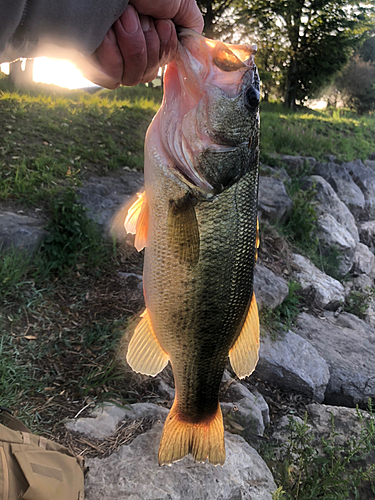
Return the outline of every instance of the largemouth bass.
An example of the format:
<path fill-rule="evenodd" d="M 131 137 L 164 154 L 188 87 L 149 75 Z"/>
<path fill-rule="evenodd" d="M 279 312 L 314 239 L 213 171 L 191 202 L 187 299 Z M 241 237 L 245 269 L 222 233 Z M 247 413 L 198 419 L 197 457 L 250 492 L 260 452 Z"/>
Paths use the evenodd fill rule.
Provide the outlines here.
<path fill-rule="evenodd" d="M 190 30 L 181 30 L 177 57 L 167 67 L 163 103 L 148 130 L 145 143 L 145 191 L 129 210 L 125 226 L 127 231 L 135 234 L 135 246 L 139 250 L 145 247 L 144 278 L 144 292 L 146 308 L 129 344 L 126 361 L 137 372 L 155 376 L 171 361 L 175 381 L 176 397 L 165 424 L 159 450 L 159 464 L 169 464 L 191 453 L 196 461 L 223 465 L 225 458 L 223 421 L 218 399 L 219 386 L 228 357 L 236 374 L 242 378 L 252 373 L 258 360 L 259 334 L 258 312 L 253 292 L 253 273 L 256 257 L 257 235 L 257 207 L 259 152 L 259 78 L 254 62 L 255 47 L 225 44 L 207 39 Z"/>

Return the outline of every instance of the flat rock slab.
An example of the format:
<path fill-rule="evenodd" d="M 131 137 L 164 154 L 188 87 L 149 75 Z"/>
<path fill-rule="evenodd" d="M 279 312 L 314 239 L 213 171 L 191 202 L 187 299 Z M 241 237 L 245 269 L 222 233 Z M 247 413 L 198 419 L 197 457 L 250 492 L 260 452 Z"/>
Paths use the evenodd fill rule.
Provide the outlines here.
<path fill-rule="evenodd" d="M 276 487 L 271 473 L 265 463 L 254 449 L 249 446 L 240 436 L 225 433 L 226 459 L 224 466 L 215 467 L 210 464 L 197 464 L 190 456 L 170 466 L 160 467 L 157 462 L 159 444 L 162 432 L 162 424 L 155 424 L 152 429 L 136 438 L 130 445 L 124 446 L 107 458 L 103 459 L 88 459 L 87 464 L 90 470 L 86 479 L 85 500 L 238 500 L 271 500 Z"/>
<path fill-rule="evenodd" d="M 5 249 L 16 248 L 20 250 L 24 250 L 27 254 L 31 254 L 39 247 L 46 236 L 47 232 L 44 228 L 45 223 L 44 220 L 32 217 L 17 214 L 10 212 L 2 212 L 0 215 L 0 248 Z"/>
<path fill-rule="evenodd" d="M 142 189 L 144 178 L 142 172 L 126 170 L 121 173 L 116 173 L 112 175 L 100 177 L 91 177 L 82 187 L 77 190 L 81 202 L 88 210 L 88 216 L 97 222 L 105 231 L 109 230 L 110 221 L 118 210 L 124 205 L 131 195 Z"/>
<path fill-rule="evenodd" d="M 330 161 L 329 163 L 317 163 L 314 168 L 315 174 L 324 178 L 332 187 L 340 199 L 350 210 L 357 218 L 361 217 L 365 206 L 365 197 L 361 190 L 353 180 L 347 171 L 343 166 Z"/>
<path fill-rule="evenodd" d="M 303 312 L 297 319 L 298 328 L 296 332 L 314 346 L 320 355 L 327 362 L 330 372 L 330 379 L 326 391 L 325 403 L 342 406 L 354 406 L 358 404 L 367 407 L 368 397 L 375 398 L 375 329 L 352 314 L 342 313 L 336 318 L 333 312 L 326 311 L 321 319 Z"/>
<path fill-rule="evenodd" d="M 69 420 L 65 425 L 69 430 L 83 434 L 95 438 L 102 439 L 110 436 L 115 433 L 118 425 L 125 420 L 135 420 L 145 418 L 149 418 L 157 420 L 164 421 L 170 410 L 152 403 L 135 403 L 123 408 L 113 404 L 107 404 L 93 411 L 90 417 L 73 420 Z"/>
<path fill-rule="evenodd" d="M 344 286 L 337 280 L 327 275 L 321 271 L 315 266 L 304 256 L 297 254 L 293 254 L 293 262 L 300 268 L 294 272 L 294 277 L 300 284 L 303 291 L 312 292 L 313 300 L 316 306 L 320 308 L 324 308 L 334 310 L 342 303 L 345 301 Z"/>
<path fill-rule="evenodd" d="M 265 266 L 258 262 L 255 268 L 254 277 L 254 290 L 258 306 L 260 307 L 265 306 L 274 309 L 282 303 L 288 295 L 289 289 L 287 281 L 283 277 L 278 276 Z"/>
<path fill-rule="evenodd" d="M 280 179 L 276 179 L 272 177 L 265 177 L 261 176 L 259 179 L 259 189 L 258 210 L 258 214 L 261 221 L 268 221 L 272 223 L 284 220 L 292 209 L 293 207 L 293 203 L 287 193 L 283 183 Z"/>
<path fill-rule="evenodd" d="M 317 401 L 322 402 L 325 396 L 325 391 L 330 377 L 328 365 L 322 357 L 310 343 L 293 332 L 290 331 L 276 340 L 272 340 L 268 334 L 261 336 L 260 345 L 260 356 L 258 364 L 255 371 L 256 375 L 263 380 L 273 383 L 279 387 L 303 393 Z"/>

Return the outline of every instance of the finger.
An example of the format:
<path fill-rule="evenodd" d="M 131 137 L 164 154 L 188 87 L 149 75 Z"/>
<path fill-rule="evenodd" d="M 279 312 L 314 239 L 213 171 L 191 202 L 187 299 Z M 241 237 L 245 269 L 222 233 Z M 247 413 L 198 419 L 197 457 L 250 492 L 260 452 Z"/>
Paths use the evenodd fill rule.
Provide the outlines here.
<path fill-rule="evenodd" d="M 160 44 L 159 65 L 163 66 L 169 63 L 174 57 L 176 53 L 177 49 L 177 35 L 174 23 L 169 20 L 156 20 L 155 25 L 156 29 L 159 36 Z"/>
<path fill-rule="evenodd" d="M 114 29 L 118 45 L 120 49 L 124 62 L 124 70 L 121 81 L 123 85 L 132 86 L 138 84 L 142 79 L 147 67 L 147 47 L 146 42 L 140 22 L 139 17 L 133 6 L 128 5 L 123 13 L 114 25 Z"/>
<path fill-rule="evenodd" d="M 130 0 L 129 3 L 133 5 L 140 14 L 149 15 L 157 19 L 172 19 L 176 25 L 179 25 L 183 27 L 194 29 L 200 33 L 202 32 L 204 23 L 202 15 L 195 0 Z"/>
<path fill-rule="evenodd" d="M 124 63 L 122 55 L 117 43 L 116 37 L 113 28 L 111 28 L 105 37 L 102 43 L 95 52 L 94 55 L 97 63 L 96 65 L 101 72 L 105 74 L 107 78 L 105 80 L 106 85 L 102 85 L 108 88 L 116 88 L 120 85 L 124 69 Z M 100 74 L 94 78 L 101 81 L 103 78 Z M 99 83 L 97 81 L 93 83 Z"/>
<path fill-rule="evenodd" d="M 141 81 L 144 83 L 148 82 L 155 78 L 158 72 L 159 64 L 160 42 L 158 33 L 156 30 L 155 25 L 153 19 L 148 16 L 140 15 L 139 17 L 143 31 L 146 43 L 147 49 L 147 67 Z"/>
<path fill-rule="evenodd" d="M 201 13 L 195 0 L 181 0 L 179 9 L 176 14 L 172 19 L 175 25 L 196 30 L 198 33 L 202 33 L 204 25 L 203 17 Z"/>

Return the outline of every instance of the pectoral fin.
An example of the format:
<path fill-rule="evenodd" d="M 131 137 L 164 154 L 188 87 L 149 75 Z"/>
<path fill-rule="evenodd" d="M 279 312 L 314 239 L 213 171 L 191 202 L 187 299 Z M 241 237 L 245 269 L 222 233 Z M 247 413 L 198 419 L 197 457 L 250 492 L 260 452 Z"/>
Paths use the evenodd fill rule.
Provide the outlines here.
<path fill-rule="evenodd" d="M 260 245 L 259 228 L 259 219 L 257 218 L 256 235 L 256 245 L 255 260 L 257 260 L 258 256 L 258 250 Z"/>
<path fill-rule="evenodd" d="M 254 292 L 252 298 L 250 305 L 245 321 L 240 334 L 229 353 L 230 363 L 237 376 L 241 379 L 251 374 L 254 370 L 259 358 L 259 318 L 257 305 Z"/>
<path fill-rule="evenodd" d="M 162 348 L 154 333 L 147 309 L 142 313 L 142 318 L 135 330 L 132 338 L 129 344 L 128 350 L 126 358 L 128 363 L 135 372 L 141 373 L 147 375 L 154 376 L 164 369 L 169 360 L 169 356 L 167 354 Z"/>
<path fill-rule="evenodd" d="M 167 224 L 168 245 L 180 263 L 185 263 L 193 265 L 197 264 L 199 257 L 200 238 L 199 235 L 198 223 L 193 202 L 190 196 L 186 196 L 178 201 L 172 200 L 170 202 Z"/>
<path fill-rule="evenodd" d="M 135 248 L 140 251 L 146 246 L 148 226 L 148 214 L 149 216 L 148 204 L 145 192 L 141 193 L 142 194 L 137 194 L 138 198 L 131 206 L 128 211 L 127 216 L 125 220 L 125 228 L 127 232 L 136 235 L 134 243 Z"/>

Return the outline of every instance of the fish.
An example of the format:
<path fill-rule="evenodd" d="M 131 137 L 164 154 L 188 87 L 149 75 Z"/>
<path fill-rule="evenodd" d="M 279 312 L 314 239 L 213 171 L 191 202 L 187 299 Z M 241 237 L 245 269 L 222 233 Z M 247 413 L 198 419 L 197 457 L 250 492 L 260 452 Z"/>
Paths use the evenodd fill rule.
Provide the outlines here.
<path fill-rule="evenodd" d="M 176 392 L 174 401 L 164 425 L 158 454 L 159 465 L 171 464 L 191 453 L 196 462 L 209 462 L 214 465 L 223 464 L 225 459 L 224 426 L 218 397 L 219 388 L 228 358 L 235 373 L 240 379 L 250 375 L 257 364 L 259 347 L 259 323 L 257 305 L 253 290 L 253 276 L 259 242 L 257 220 L 259 165 L 259 118 L 260 82 L 254 59 L 257 46 L 233 45 L 208 39 L 192 30 L 180 29 L 177 56 L 167 67 L 164 80 L 164 95 L 162 104 L 147 131 L 145 142 L 145 188 L 128 211 L 125 222 L 126 232 L 135 234 L 134 244 L 138 252 L 144 248 L 144 295 L 146 307 L 129 343 L 126 359 L 132 370 L 155 377 L 170 362 L 173 372 Z"/>

